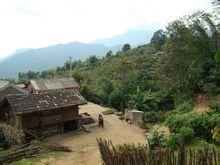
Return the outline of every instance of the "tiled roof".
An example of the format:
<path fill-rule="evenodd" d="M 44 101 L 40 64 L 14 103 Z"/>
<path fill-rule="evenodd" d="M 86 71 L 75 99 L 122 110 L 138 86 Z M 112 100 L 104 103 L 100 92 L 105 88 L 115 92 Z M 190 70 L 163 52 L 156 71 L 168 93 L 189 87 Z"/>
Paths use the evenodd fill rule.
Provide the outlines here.
<path fill-rule="evenodd" d="M 79 86 L 77 82 L 76 82 L 74 78 L 54 78 L 52 79 L 42 79 L 30 80 L 29 84 L 30 83 L 31 83 L 35 89 L 36 90 L 42 91 L 53 90 L 63 89 L 74 88 L 79 88 Z"/>
<path fill-rule="evenodd" d="M 87 103 L 87 102 L 78 92 L 72 91 L 55 91 L 51 92 L 47 92 L 38 94 L 29 94 L 27 95 L 23 94 L 11 95 L 7 95 L 4 100 L 3 103 L 7 100 L 13 112 L 17 114 L 21 114 L 33 112 L 38 111 L 42 111 L 50 109 L 60 108 L 65 107 L 77 105 L 82 105 Z"/>
<path fill-rule="evenodd" d="M 5 87 L 5 86 L 9 84 L 9 81 L 4 80 L 0 79 L 0 89 Z"/>

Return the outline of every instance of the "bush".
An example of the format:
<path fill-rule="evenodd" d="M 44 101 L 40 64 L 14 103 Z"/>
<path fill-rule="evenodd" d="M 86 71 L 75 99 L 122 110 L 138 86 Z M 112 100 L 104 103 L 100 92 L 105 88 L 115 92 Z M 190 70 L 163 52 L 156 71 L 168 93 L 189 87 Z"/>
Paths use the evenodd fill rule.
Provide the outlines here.
<path fill-rule="evenodd" d="M 211 113 L 219 113 L 220 111 L 220 106 L 219 106 L 217 101 L 213 100 L 212 100 L 209 105 L 210 109 L 211 109 Z"/>
<path fill-rule="evenodd" d="M 109 103 L 108 101 L 109 106 L 114 108 L 118 110 L 122 109 L 121 108 L 121 104 L 122 104 L 123 97 L 120 91 L 116 89 L 117 90 L 112 91 L 110 95 L 109 96 Z"/>
<path fill-rule="evenodd" d="M 184 142 L 188 142 L 192 141 L 195 137 L 195 135 L 194 130 L 188 127 L 182 127 L 181 129 L 180 127 L 179 133 L 182 137 Z"/>
<path fill-rule="evenodd" d="M 212 138 L 211 130 L 217 125 L 220 123 L 220 115 L 218 114 L 213 115 L 201 114 L 194 114 L 184 115 L 180 115 L 176 114 L 178 115 L 172 115 L 166 119 L 166 123 L 168 126 L 171 132 L 175 133 L 179 133 L 181 128 L 183 127 L 187 127 L 191 128 L 194 132 L 196 137 L 199 137 L 207 140 L 211 140 Z"/>
<path fill-rule="evenodd" d="M 164 122 L 165 118 L 165 116 L 163 112 L 149 111 L 150 112 L 145 112 L 143 115 L 143 119 L 144 123 L 153 123 Z"/>
<path fill-rule="evenodd" d="M 155 131 L 149 136 L 151 137 L 147 138 L 149 147 L 151 150 L 157 149 L 165 146 L 165 139 L 164 134 L 163 132 L 159 132 Z"/>
<path fill-rule="evenodd" d="M 175 133 L 173 134 L 167 139 L 166 144 L 167 147 L 172 147 L 176 148 L 183 142 L 183 138 L 181 134 L 179 133 Z"/>
<path fill-rule="evenodd" d="M 193 103 L 192 99 L 190 99 L 186 101 L 176 107 L 176 110 L 180 112 L 187 112 L 191 111 L 193 107 Z"/>
<path fill-rule="evenodd" d="M 178 115 L 172 115 L 168 117 L 165 121 L 167 125 L 172 133 L 176 133 L 179 132 L 180 128 L 183 128 L 181 127 L 186 126 L 186 121 L 187 123 L 186 116 L 181 115 L 177 114 Z"/>
<path fill-rule="evenodd" d="M 218 91 L 215 83 L 206 83 L 204 86 L 205 90 L 208 91 L 209 94 L 213 95 L 217 95 L 219 91 Z"/>

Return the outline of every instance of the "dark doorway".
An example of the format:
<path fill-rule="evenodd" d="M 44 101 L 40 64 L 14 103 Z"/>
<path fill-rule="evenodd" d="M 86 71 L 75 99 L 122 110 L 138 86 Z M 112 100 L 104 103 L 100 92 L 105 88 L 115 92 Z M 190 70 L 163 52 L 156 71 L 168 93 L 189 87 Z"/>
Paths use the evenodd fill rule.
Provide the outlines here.
<path fill-rule="evenodd" d="M 66 121 L 63 126 L 63 131 L 66 132 L 77 129 L 78 127 L 78 121 L 76 120 L 72 120 L 70 121 Z"/>

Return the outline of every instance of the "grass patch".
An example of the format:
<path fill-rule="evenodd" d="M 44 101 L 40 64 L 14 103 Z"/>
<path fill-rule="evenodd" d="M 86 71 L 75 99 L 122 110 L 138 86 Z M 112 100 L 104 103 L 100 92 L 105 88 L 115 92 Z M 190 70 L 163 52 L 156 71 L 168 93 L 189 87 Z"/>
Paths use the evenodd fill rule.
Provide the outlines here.
<path fill-rule="evenodd" d="M 107 110 L 102 112 L 103 115 L 110 115 L 115 113 L 117 111 L 114 109 L 109 109 Z"/>
<path fill-rule="evenodd" d="M 42 160 L 51 158 L 56 159 L 57 159 L 61 157 L 67 156 L 67 153 L 61 152 L 48 152 L 46 153 L 42 153 L 38 155 L 35 157 L 28 158 L 24 158 L 16 162 L 11 163 L 11 165 L 34 165 L 38 163 Z"/>

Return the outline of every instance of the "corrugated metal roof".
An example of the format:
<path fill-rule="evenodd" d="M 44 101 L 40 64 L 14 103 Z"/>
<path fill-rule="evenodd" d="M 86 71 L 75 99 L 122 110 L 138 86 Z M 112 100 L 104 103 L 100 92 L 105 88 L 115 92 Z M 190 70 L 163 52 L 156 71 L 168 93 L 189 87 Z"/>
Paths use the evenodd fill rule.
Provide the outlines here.
<path fill-rule="evenodd" d="M 5 87 L 5 86 L 9 84 L 9 81 L 4 80 L 0 79 L 0 89 Z"/>
<path fill-rule="evenodd" d="M 29 113 L 37 111 L 41 111 L 50 109 L 66 107 L 70 106 L 86 104 L 87 102 L 78 92 L 72 91 L 55 91 L 51 92 L 47 92 L 38 94 L 30 94 L 24 95 L 26 94 L 7 95 L 5 98 L 10 105 L 10 106 L 14 113 L 19 114 Z M 5 102 L 4 100 L 3 103 Z"/>
<path fill-rule="evenodd" d="M 40 91 L 55 90 L 62 89 L 75 88 L 79 88 L 79 86 L 77 82 L 76 82 L 74 78 L 65 78 L 57 79 L 59 78 L 55 78 L 53 79 L 42 79 L 30 80 L 30 82 L 33 86 L 36 89 L 34 90 Z"/>

